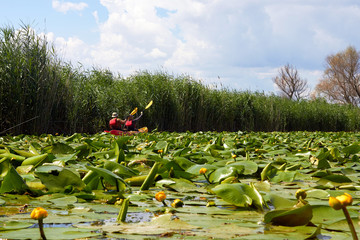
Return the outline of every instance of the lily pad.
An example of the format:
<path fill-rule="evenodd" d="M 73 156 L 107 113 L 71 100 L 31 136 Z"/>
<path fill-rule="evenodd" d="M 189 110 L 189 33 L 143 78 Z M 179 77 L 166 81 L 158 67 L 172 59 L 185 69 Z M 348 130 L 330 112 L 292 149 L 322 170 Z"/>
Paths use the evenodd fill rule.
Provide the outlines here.
<path fill-rule="evenodd" d="M 264 218 L 264 222 L 267 223 L 271 223 L 276 225 L 287 226 L 301 226 L 305 225 L 309 223 L 313 216 L 312 207 L 308 204 L 307 204 L 302 207 L 288 210 L 274 210 L 269 212 L 265 214 Z"/>

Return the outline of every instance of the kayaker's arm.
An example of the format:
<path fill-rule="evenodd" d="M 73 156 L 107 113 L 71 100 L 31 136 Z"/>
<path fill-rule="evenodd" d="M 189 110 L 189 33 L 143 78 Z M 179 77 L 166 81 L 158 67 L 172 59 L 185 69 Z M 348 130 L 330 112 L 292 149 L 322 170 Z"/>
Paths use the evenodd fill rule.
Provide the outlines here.
<path fill-rule="evenodd" d="M 143 113 L 142 111 L 140 115 L 141 116 L 136 117 L 138 118 L 133 119 L 133 121 L 137 121 L 138 120 L 142 117 Z"/>

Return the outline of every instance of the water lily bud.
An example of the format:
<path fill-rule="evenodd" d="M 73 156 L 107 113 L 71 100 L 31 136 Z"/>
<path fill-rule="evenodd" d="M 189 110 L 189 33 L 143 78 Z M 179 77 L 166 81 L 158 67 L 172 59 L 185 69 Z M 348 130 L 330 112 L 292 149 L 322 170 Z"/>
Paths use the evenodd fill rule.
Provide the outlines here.
<path fill-rule="evenodd" d="M 238 156 L 236 154 L 232 154 L 232 158 L 234 159 Z"/>
<path fill-rule="evenodd" d="M 330 197 L 329 200 L 329 206 L 336 210 L 338 210 L 342 208 L 342 203 L 335 197 Z"/>
<path fill-rule="evenodd" d="M 199 171 L 200 174 L 205 174 L 207 171 L 207 169 L 205 168 L 201 168 Z"/>
<path fill-rule="evenodd" d="M 160 202 L 163 202 L 166 198 L 166 194 L 162 191 L 155 194 L 155 199 Z"/>
<path fill-rule="evenodd" d="M 300 189 L 296 191 L 295 196 L 297 199 L 301 199 L 299 198 L 305 199 L 307 195 L 306 191 L 302 189 Z"/>
<path fill-rule="evenodd" d="M 179 199 L 175 199 L 173 203 L 170 205 L 175 208 L 180 207 L 182 207 L 184 205 L 183 201 Z"/>
<path fill-rule="evenodd" d="M 38 207 L 34 209 L 31 213 L 30 217 L 33 219 L 37 220 L 46 218 L 48 215 L 47 211 L 43 208 L 42 207 Z"/>
<path fill-rule="evenodd" d="M 345 207 L 351 205 L 352 205 L 353 200 L 351 195 L 347 193 L 344 193 L 344 195 L 337 196 L 336 199 L 339 200 L 343 207 Z"/>

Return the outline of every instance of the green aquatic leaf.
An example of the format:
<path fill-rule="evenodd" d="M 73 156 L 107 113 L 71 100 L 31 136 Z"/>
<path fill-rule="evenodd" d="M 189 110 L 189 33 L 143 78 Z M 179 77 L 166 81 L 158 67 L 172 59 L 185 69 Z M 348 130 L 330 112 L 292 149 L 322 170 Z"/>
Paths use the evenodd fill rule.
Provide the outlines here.
<path fill-rule="evenodd" d="M 47 239 L 57 239 L 61 240 L 72 239 L 81 239 L 101 236 L 101 234 L 93 229 L 85 229 L 70 227 L 63 228 L 57 227 L 59 228 L 44 228 L 45 236 L 46 234 Z M 29 228 L 27 229 L 19 229 L 15 231 L 8 231 L 0 232 L 0 237 L 4 239 L 40 239 L 39 228 Z"/>
<path fill-rule="evenodd" d="M 256 173 L 258 169 L 258 165 L 255 162 L 251 161 L 237 161 L 237 162 L 227 165 L 230 166 L 243 166 L 244 168 L 243 172 L 241 173 L 244 175 L 250 175 Z"/>
<path fill-rule="evenodd" d="M 277 171 L 276 175 L 269 180 L 272 182 L 277 182 L 275 183 L 284 182 L 290 182 L 294 181 L 297 173 L 296 171 L 287 171 L 289 172 L 283 171 Z"/>
<path fill-rule="evenodd" d="M 330 181 L 336 183 L 349 183 L 353 181 L 349 178 L 343 175 L 335 174 L 332 174 L 322 177 L 322 179 Z"/>
<path fill-rule="evenodd" d="M 274 167 L 272 162 L 271 162 L 267 164 L 263 169 L 261 173 L 261 181 L 269 180 L 275 176 L 278 170 L 276 167 Z"/>
<path fill-rule="evenodd" d="M 115 186 L 119 183 L 116 182 L 119 181 L 125 184 L 126 184 L 124 180 L 120 177 L 114 173 L 104 168 L 88 166 L 85 167 L 87 168 L 95 173 L 99 176 L 104 178 L 104 180 L 105 180 L 112 185 Z M 96 176 L 95 177 L 96 179 Z"/>
<path fill-rule="evenodd" d="M 50 148 L 50 152 L 54 154 L 65 154 L 74 153 L 75 151 L 70 145 L 63 143 L 57 142 L 59 143 L 56 143 L 52 144 Z"/>
<path fill-rule="evenodd" d="M 161 163 L 157 162 L 155 162 L 150 171 L 145 179 L 143 183 L 140 187 L 140 191 L 147 190 L 150 188 L 150 187 L 154 182 L 156 176 L 161 166 Z"/>
<path fill-rule="evenodd" d="M 344 219 L 344 215 L 342 211 L 338 211 L 331 208 L 328 204 L 326 205 L 314 205 L 312 206 L 313 210 L 313 217 L 311 221 L 315 224 L 319 224 L 322 223 L 323 225 L 327 225 L 337 221 L 343 220 Z M 359 217 L 357 211 L 349 209 L 348 210 L 351 218 Z"/>
<path fill-rule="evenodd" d="M 183 170 L 186 170 L 191 167 L 197 164 L 195 164 L 195 163 L 191 161 L 184 157 L 174 157 L 173 161 L 177 163 Z"/>
<path fill-rule="evenodd" d="M 309 223 L 313 216 L 312 207 L 308 204 L 307 204 L 302 207 L 286 210 L 274 210 L 266 213 L 264 217 L 264 222 L 267 223 L 271 223 L 275 225 L 288 226 L 301 226 L 305 225 Z"/>
<path fill-rule="evenodd" d="M 213 172 L 209 175 L 209 181 L 212 183 L 218 183 L 227 178 L 231 176 L 237 176 L 241 174 L 244 170 L 244 166 L 240 165 L 236 166 L 227 166 L 219 168 Z"/>
<path fill-rule="evenodd" d="M 354 145 L 347 146 L 342 149 L 342 153 L 343 151 L 346 155 L 355 154 L 356 154 L 360 152 L 360 145 L 358 144 L 352 144 Z"/>
<path fill-rule="evenodd" d="M 115 151 L 116 159 L 116 163 L 120 163 L 124 161 L 125 161 L 125 154 L 123 149 L 121 148 L 120 147 L 117 141 L 115 143 Z"/>
<path fill-rule="evenodd" d="M 104 160 L 104 168 L 114 173 L 119 176 L 124 177 L 130 177 L 135 176 L 139 173 L 136 171 L 135 171 L 132 169 L 122 165 L 116 162 L 111 161 L 107 160 Z"/>
<path fill-rule="evenodd" d="M 330 195 L 328 191 L 323 190 L 319 189 L 312 189 L 307 191 L 306 190 L 307 196 L 307 198 L 313 198 L 324 199 L 328 199 Z"/>
<path fill-rule="evenodd" d="M 21 177 L 12 165 L 9 160 L 7 160 L 0 163 L 0 171 L 1 169 L 0 175 L 3 179 L 2 180 L 0 189 L 0 193 L 11 193 L 9 192 L 23 193 L 27 190 L 29 189 L 22 177 Z"/>
<path fill-rule="evenodd" d="M 41 181 L 46 187 L 50 192 L 60 192 L 65 190 L 68 186 L 73 187 L 79 190 L 83 189 L 85 186 L 84 182 L 80 178 L 79 174 L 68 168 L 52 165 L 44 165 L 39 167 L 35 171 L 35 175 L 38 176 Z"/>
<path fill-rule="evenodd" d="M 26 165 L 34 165 L 32 166 L 36 167 L 42 163 L 48 156 L 48 154 L 46 153 L 44 154 L 38 155 L 30 157 L 24 160 L 21 165 L 23 166 Z"/>
<path fill-rule="evenodd" d="M 178 192 L 184 193 L 189 192 L 207 192 L 203 189 L 198 188 L 195 184 L 190 181 L 186 179 L 181 179 L 173 178 L 171 179 L 163 179 L 156 182 L 156 186 L 164 187 L 172 189 Z"/>
<path fill-rule="evenodd" d="M 164 214 L 155 218 L 150 222 L 143 222 L 132 224 L 127 224 L 117 225 L 105 226 L 101 228 L 107 232 L 119 232 L 129 234 L 144 234 L 144 233 L 153 235 L 155 234 L 159 234 L 176 231 L 189 231 L 200 228 L 195 226 L 187 223 L 178 218 L 173 218 L 172 214 Z"/>
<path fill-rule="evenodd" d="M 275 208 L 276 209 L 285 209 L 292 208 L 295 204 L 296 206 L 297 201 L 282 197 L 283 196 L 280 196 L 285 194 L 275 193 L 271 193 L 269 196 L 270 201 L 271 203 Z"/>
<path fill-rule="evenodd" d="M 185 171 L 187 172 L 195 175 L 199 175 L 199 172 L 201 168 L 206 168 L 208 173 L 213 172 L 211 171 L 216 169 L 218 168 L 213 165 L 209 164 L 203 164 L 201 165 L 194 165 L 190 167 Z"/>
<path fill-rule="evenodd" d="M 319 159 L 317 168 L 320 169 L 327 169 L 331 168 L 331 166 L 327 159 L 321 158 L 323 159 Z"/>
<path fill-rule="evenodd" d="M 28 228 L 32 226 L 34 224 L 32 223 L 27 222 L 13 221 L 0 221 L 0 231 L 8 231 L 22 229 Z"/>
<path fill-rule="evenodd" d="M 247 194 L 248 188 L 250 188 L 247 184 L 241 183 L 237 183 L 233 184 L 221 184 L 212 189 L 213 192 L 219 197 L 223 199 L 223 200 L 236 206 L 243 207 L 248 207 L 252 205 L 253 203 L 253 199 Z"/>

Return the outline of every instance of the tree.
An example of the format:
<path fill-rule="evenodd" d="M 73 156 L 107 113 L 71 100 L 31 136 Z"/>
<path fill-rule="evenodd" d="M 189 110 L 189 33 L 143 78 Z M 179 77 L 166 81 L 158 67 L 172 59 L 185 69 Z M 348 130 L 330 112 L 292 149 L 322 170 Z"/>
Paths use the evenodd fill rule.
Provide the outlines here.
<path fill-rule="evenodd" d="M 290 99 L 296 100 L 300 100 L 301 98 L 307 90 L 308 88 L 307 82 L 305 79 L 301 79 L 296 68 L 289 64 L 284 65 L 279 71 L 279 75 L 274 78 L 273 77 L 273 81 L 281 91 L 281 94 L 285 96 Z"/>
<path fill-rule="evenodd" d="M 360 52 L 356 51 L 355 47 L 349 46 L 345 50 L 334 55 L 327 56 L 326 61 L 326 68 L 324 72 L 323 77 L 317 85 L 315 90 L 317 94 L 326 98 L 332 102 L 347 104 L 351 104 L 355 106 L 359 106 L 360 102 Z"/>

